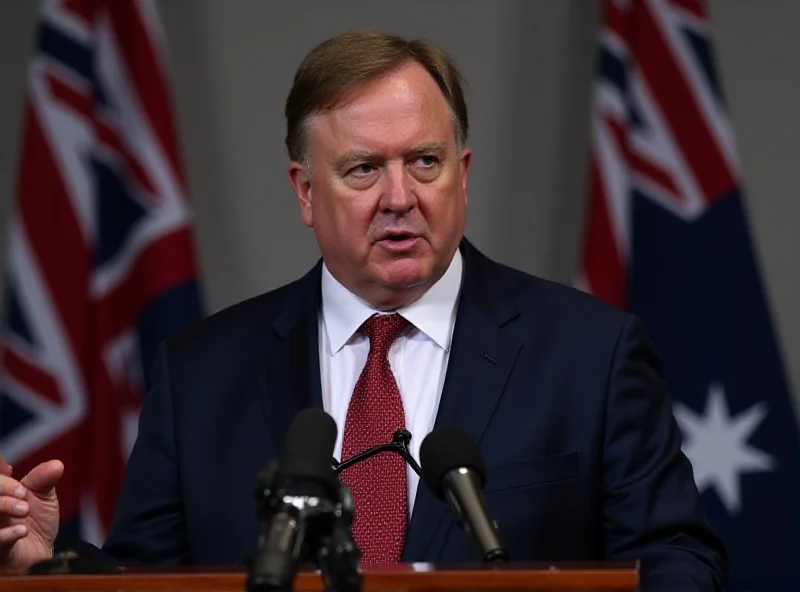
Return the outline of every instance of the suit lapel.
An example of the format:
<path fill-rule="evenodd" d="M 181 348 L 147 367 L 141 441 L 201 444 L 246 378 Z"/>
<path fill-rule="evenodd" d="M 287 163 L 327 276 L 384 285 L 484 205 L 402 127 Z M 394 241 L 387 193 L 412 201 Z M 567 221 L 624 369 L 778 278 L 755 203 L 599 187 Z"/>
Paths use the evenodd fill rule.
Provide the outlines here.
<path fill-rule="evenodd" d="M 294 287 L 297 293 L 286 298 L 287 304 L 273 323 L 269 343 L 259 361 L 258 374 L 258 385 L 262 409 L 278 450 L 282 450 L 287 430 L 293 417 L 298 411 L 311 406 L 322 408 L 318 343 L 319 280 L 321 267 L 319 263 Z"/>
<path fill-rule="evenodd" d="M 462 248 L 465 256 L 464 278 L 448 368 L 435 426 L 450 426 L 462 428 L 479 443 L 502 393 L 521 346 L 521 342 L 508 328 L 519 313 L 518 309 L 509 303 L 509 294 L 494 282 L 495 265 L 481 255 L 465 240 Z M 424 483 L 420 481 L 407 536 L 404 557 L 406 561 L 422 560 L 450 511 L 447 504 L 436 499 Z"/>

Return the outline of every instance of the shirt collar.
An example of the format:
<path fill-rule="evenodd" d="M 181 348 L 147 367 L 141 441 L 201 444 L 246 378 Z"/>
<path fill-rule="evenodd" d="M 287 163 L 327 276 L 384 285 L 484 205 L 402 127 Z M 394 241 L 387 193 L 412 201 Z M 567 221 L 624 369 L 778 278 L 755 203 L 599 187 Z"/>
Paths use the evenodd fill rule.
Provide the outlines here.
<path fill-rule="evenodd" d="M 460 250 L 456 249 L 454 256 L 446 272 L 429 290 L 413 303 L 396 311 L 443 349 L 449 350 L 457 302 L 461 284 L 463 262 Z M 378 312 L 336 280 L 323 263 L 321 284 L 322 298 L 322 313 L 327 336 L 328 351 L 330 355 L 336 355 L 350 339 L 368 317 Z"/>

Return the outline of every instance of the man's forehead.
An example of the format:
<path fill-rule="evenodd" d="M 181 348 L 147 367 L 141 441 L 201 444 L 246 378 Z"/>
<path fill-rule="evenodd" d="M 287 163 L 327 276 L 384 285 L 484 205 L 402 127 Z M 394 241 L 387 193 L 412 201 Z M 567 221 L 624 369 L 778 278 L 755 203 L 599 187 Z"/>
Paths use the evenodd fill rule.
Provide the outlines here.
<path fill-rule="evenodd" d="M 455 125 L 451 109 L 437 84 L 421 66 L 403 68 L 361 86 L 341 101 L 309 117 L 308 144 L 316 144 L 318 148 L 325 147 L 325 151 L 340 154 L 357 150 L 364 151 L 406 153 L 423 144 L 443 144 L 454 143 Z"/>
<path fill-rule="evenodd" d="M 308 138 L 311 145 L 326 146 L 328 151 L 340 154 L 347 152 L 384 153 L 404 153 L 446 150 L 449 145 L 455 144 L 455 126 L 450 113 L 446 110 L 440 114 L 435 114 L 430 109 L 422 112 L 390 113 L 385 117 L 360 114 L 349 116 L 331 113 L 311 118 Z"/>

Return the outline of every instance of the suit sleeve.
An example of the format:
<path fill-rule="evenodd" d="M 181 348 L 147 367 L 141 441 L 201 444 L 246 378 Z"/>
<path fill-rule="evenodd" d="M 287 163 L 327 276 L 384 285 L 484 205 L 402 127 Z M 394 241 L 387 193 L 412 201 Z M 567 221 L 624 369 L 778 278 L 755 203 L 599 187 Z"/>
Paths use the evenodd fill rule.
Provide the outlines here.
<path fill-rule="evenodd" d="M 604 451 L 604 513 L 607 556 L 611 559 L 640 559 L 642 590 L 679 590 L 683 592 L 722 590 L 727 586 L 727 559 L 724 546 L 705 518 L 689 459 L 681 452 L 681 435 L 673 415 L 671 402 L 662 377 L 660 363 L 641 321 L 631 316 L 619 336 L 608 382 Z"/>
<path fill-rule="evenodd" d="M 152 385 L 141 410 L 137 439 L 128 461 L 125 477 L 114 516 L 103 550 L 107 554 L 122 563 L 173 564 L 188 563 L 190 559 L 180 487 L 175 425 L 166 348 L 163 343 L 159 349 L 153 366 Z"/>

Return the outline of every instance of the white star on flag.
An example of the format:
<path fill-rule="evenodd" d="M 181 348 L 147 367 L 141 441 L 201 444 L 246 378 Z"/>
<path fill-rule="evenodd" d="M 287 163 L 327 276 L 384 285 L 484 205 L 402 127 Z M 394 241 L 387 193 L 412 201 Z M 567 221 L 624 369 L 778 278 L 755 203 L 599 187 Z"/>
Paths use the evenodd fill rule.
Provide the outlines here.
<path fill-rule="evenodd" d="M 733 418 L 730 414 L 722 385 L 712 384 L 709 388 L 707 403 L 703 414 L 699 415 L 681 403 L 676 403 L 674 414 L 685 437 L 683 451 L 692 463 L 697 487 L 701 493 L 712 486 L 730 514 L 736 514 L 741 508 L 741 473 L 773 471 L 777 465 L 774 457 L 748 444 L 747 440 L 763 420 L 768 410 L 765 402 L 759 402 Z"/>

